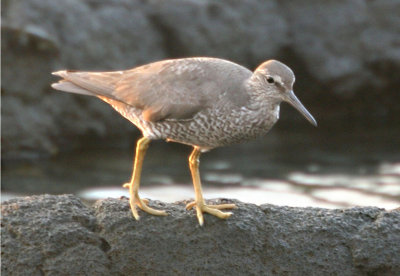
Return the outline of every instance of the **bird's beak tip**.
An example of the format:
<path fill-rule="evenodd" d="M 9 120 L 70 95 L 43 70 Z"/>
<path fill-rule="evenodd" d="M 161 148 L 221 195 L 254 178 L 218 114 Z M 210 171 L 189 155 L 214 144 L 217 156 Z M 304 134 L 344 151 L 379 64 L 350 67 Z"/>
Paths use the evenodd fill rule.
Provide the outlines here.
<path fill-rule="evenodd" d="M 315 119 L 312 123 L 312 124 L 314 127 L 318 127 L 318 124 L 316 120 Z"/>
<path fill-rule="evenodd" d="M 290 91 L 290 92 L 288 95 L 287 101 L 301 113 L 313 126 L 317 127 L 318 125 L 316 120 L 315 119 L 303 105 L 298 99 L 295 95 L 293 91 Z"/>
<path fill-rule="evenodd" d="M 318 127 L 318 124 L 315 118 L 310 114 L 312 116 L 306 116 L 306 118 L 314 127 Z"/>

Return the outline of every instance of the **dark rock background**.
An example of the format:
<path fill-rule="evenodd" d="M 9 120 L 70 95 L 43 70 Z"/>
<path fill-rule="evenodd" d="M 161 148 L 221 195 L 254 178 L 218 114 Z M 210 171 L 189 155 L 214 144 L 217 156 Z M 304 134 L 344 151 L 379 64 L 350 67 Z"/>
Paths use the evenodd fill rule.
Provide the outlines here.
<path fill-rule="evenodd" d="M 127 130 L 134 131 L 134 127 L 105 104 L 92 98 L 59 93 L 52 90 L 49 85 L 57 79 L 49 74 L 58 69 L 104 70 L 125 69 L 160 59 L 193 56 L 213 56 L 229 59 L 254 69 L 262 61 L 272 58 L 279 59 L 292 67 L 297 77 L 295 88 L 299 97 L 319 121 L 320 129 L 341 133 L 345 127 L 349 130 L 363 128 L 366 133 L 377 125 L 399 128 L 400 116 L 400 77 L 400 2 L 396 0 L 358 1 L 317 1 L 313 0 L 293 1 L 286 0 L 264 1 L 209 1 L 155 0 L 149 1 L 115 0 L 111 1 L 89 0 L 18 0 L 3 0 L 2 5 L 2 158 L 26 158 L 42 154 L 47 155 L 81 146 L 91 140 L 84 137 L 125 137 L 124 141 L 128 140 Z M 294 110 L 284 107 L 280 125 L 290 121 L 290 127 L 302 127 L 308 124 Z"/>
<path fill-rule="evenodd" d="M 331 210 L 316 208 L 297 208 L 247 204 L 235 202 L 238 206 L 231 218 L 223 220 L 205 214 L 205 226 L 199 227 L 194 211 L 185 211 L 185 202 L 170 204 L 151 201 L 153 207 L 167 210 L 169 217 L 157 217 L 141 213 L 141 221 L 135 221 L 132 217 L 127 198 L 99 200 L 93 207 L 88 207 L 77 198 L 71 195 L 55 196 L 43 195 L 9 200 L 2 204 L 1 236 L 2 240 L 2 275 L 231 275 L 397 275 L 400 270 L 400 210 L 386 211 L 375 207 L 353 208 L 345 210 Z"/>

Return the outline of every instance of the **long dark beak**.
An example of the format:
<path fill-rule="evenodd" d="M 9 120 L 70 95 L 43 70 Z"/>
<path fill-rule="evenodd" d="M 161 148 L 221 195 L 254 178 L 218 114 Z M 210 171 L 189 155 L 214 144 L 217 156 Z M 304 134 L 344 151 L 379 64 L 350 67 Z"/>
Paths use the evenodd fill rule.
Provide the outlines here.
<path fill-rule="evenodd" d="M 315 126 L 317 126 L 317 123 L 313 116 L 310 114 L 308 110 L 307 110 L 296 96 L 292 90 L 287 94 L 287 96 L 286 101 L 289 103 L 301 113 L 309 122 Z"/>

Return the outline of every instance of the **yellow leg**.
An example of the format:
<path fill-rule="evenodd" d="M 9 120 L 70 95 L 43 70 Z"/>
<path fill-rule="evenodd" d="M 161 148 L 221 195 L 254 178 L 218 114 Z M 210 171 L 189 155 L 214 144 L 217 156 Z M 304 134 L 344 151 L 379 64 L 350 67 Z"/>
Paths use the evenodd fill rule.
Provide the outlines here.
<path fill-rule="evenodd" d="M 148 201 L 139 197 L 138 190 L 139 190 L 142 166 L 145 154 L 149 146 L 151 140 L 145 137 L 138 140 L 136 148 L 136 152 L 133 169 L 132 177 L 130 182 L 123 185 L 124 188 L 129 188 L 130 200 L 130 205 L 132 213 L 135 219 L 139 220 L 140 217 L 136 208 L 137 206 L 147 213 L 154 215 L 164 216 L 168 214 L 164 211 L 156 210 L 147 206 Z"/>
<path fill-rule="evenodd" d="M 190 203 L 186 205 L 186 209 L 190 209 L 196 206 L 197 217 L 200 225 L 202 226 L 204 223 L 203 212 L 209 213 L 222 219 L 229 218 L 232 214 L 231 212 L 223 212 L 219 209 L 229 209 L 236 208 L 235 204 L 208 205 L 206 205 L 202 194 L 202 190 L 199 171 L 199 159 L 201 152 L 199 148 L 195 147 L 189 158 L 189 165 L 192 176 L 195 193 L 195 201 Z"/>

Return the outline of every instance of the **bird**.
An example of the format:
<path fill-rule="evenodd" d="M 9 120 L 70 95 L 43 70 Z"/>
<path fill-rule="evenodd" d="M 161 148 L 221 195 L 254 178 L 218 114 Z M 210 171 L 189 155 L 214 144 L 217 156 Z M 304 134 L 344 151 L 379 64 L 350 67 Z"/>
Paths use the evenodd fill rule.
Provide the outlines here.
<path fill-rule="evenodd" d="M 317 126 L 317 122 L 296 96 L 293 91 L 295 76 L 292 70 L 285 64 L 276 60 L 268 60 L 260 64 L 253 72 L 245 67 L 224 59 L 209 57 L 190 57 L 157 61 L 127 70 L 117 71 L 95 72 L 64 70 L 51 73 L 63 79 L 51 85 L 55 90 L 97 97 L 109 104 L 118 112 L 141 130 L 142 136 L 137 142 L 131 180 L 122 186 L 129 189 L 131 213 L 137 221 L 140 217 L 138 208 L 147 213 L 158 216 L 164 216 L 168 213 L 163 210 L 157 210 L 148 206 L 149 201 L 139 196 L 141 174 L 144 157 L 151 141 L 159 139 L 188 145 L 194 147 L 188 159 L 196 199 L 185 206 L 187 210 L 195 208 L 198 221 L 201 227 L 204 223 L 204 212 L 225 220 L 234 213 L 220 210 L 238 208 L 235 204 L 208 205 L 204 200 L 199 170 L 200 155 L 215 148 L 245 142 L 266 134 L 279 119 L 281 102 L 287 102 L 300 112 L 312 125 Z"/>

